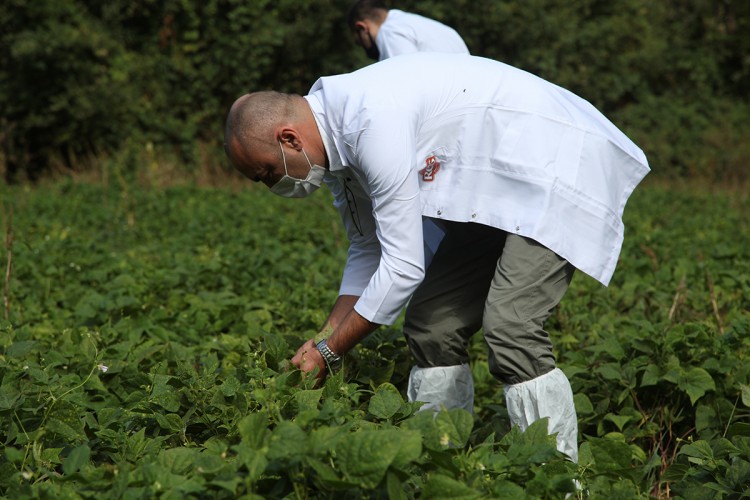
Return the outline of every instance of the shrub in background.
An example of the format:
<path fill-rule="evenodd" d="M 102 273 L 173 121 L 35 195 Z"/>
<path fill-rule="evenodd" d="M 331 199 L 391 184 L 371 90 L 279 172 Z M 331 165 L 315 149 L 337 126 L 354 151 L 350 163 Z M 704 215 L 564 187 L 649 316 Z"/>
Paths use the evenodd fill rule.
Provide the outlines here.
<path fill-rule="evenodd" d="M 351 71 L 368 63 L 349 35 L 344 19 L 350 0 L 253 0 L 191 0 L 156 2 L 149 0 L 36 0 L 7 0 L 0 14 L 0 164 L 7 180 L 37 176 L 52 165 L 80 169 L 82 157 L 114 154 L 124 144 L 151 144 L 187 165 L 220 160 L 223 122 L 228 107 L 237 96 L 250 90 L 267 89 L 305 93 L 319 76 Z M 747 97 L 750 86 L 750 41 L 741 35 L 750 29 L 750 4 L 744 2 L 623 0 L 618 2 L 550 0 L 476 2 L 469 0 L 404 0 L 391 6 L 428 15 L 457 28 L 474 54 L 504 61 L 562 85 L 594 103 L 643 146 L 656 171 L 672 176 L 699 175 L 713 180 L 742 177 L 749 154 L 745 142 L 750 114 Z M 217 155 L 208 160 L 200 155 L 198 144 L 208 144 Z"/>

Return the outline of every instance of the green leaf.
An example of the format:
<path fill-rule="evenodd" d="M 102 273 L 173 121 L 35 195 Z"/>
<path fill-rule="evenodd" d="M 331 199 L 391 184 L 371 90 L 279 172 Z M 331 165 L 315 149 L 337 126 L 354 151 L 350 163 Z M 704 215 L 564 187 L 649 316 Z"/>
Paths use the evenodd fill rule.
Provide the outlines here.
<path fill-rule="evenodd" d="M 619 363 L 607 363 L 600 366 L 595 369 L 595 373 L 601 376 L 606 380 L 618 381 L 622 378 L 622 374 L 623 370 Z"/>
<path fill-rule="evenodd" d="M 345 439 L 349 436 L 349 426 L 324 426 L 312 430 L 309 434 L 309 443 L 310 447 L 320 453 L 326 453 L 334 449 L 340 440 Z"/>
<path fill-rule="evenodd" d="M 603 418 L 612 422 L 617 426 L 618 430 L 622 431 L 624 427 L 633 417 L 630 416 L 617 415 L 610 413 Z"/>
<path fill-rule="evenodd" d="M 8 348 L 6 352 L 7 356 L 12 357 L 19 358 L 24 356 L 33 350 L 37 343 L 36 341 L 29 340 L 27 341 L 17 341 L 12 344 Z"/>
<path fill-rule="evenodd" d="M 154 376 L 153 385 L 149 401 L 158 405 L 170 412 L 177 412 L 181 407 L 179 396 L 176 390 L 169 383 L 174 377 L 166 375 L 156 374 Z"/>
<path fill-rule="evenodd" d="M 699 440 L 683 446 L 678 453 L 678 455 L 683 455 L 703 461 L 714 461 L 714 453 L 712 448 L 708 442 L 704 440 Z"/>
<path fill-rule="evenodd" d="M 482 498 L 485 496 L 463 483 L 445 475 L 435 474 L 429 477 L 424 487 L 423 494 L 424 498 L 439 500 L 470 500 Z"/>
<path fill-rule="evenodd" d="M 622 346 L 620 342 L 617 338 L 613 337 L 607 337 L 601 344 L 601 346 L 605 352 L 606 352 L 616 360 L 618 361 L 622 359 L 625 355 L 625 351 Z"/>
<path fill-rule="evenodd" d="M 492 487 L 493 497 L 500 499 L 508 499 L 523 498 L 527 496 L 524 488 L 512 482 L 505 480 L 497 480 L 493 482 Z"/>
<path fill-rule="evenodd" d="M 314 390 L 301 390 L 295 393 L 294 394 L 294 398 L 297 404 L 298 411 L 300 412 L 308 410 L 316 410 L 324 389 L 316 389 Z"/>
<path fill-rule="evenodd" d="M 473 426 L 473 416 L 468 412 L 462 409 L 454 408 L 454 409 L 439 411 L 435 418 L 436 430 L 439 436 L 440 444 L 444 447 L 464 447 L 470 436 Z"/>
<path fill-rule="evenodd" d="M 385 383 L 380 386 L 370 400 L 368 411 L 376 417 L 383 419 L 389 419 L 400 410 L 404 402 L 397 388 L 389 383 Z"/>
<path fill-rule="evenodd" d="M 235 396 L 240 389 L 241 385 L 239 381 L 234 377 L 230 376 L 225 379 L 219 388 L 224 396 L 231 397 Z"/>
<path fill-rule="evenodd" d="M 26 450 L 20 448 L 16 448 L 11 446 L 6 446 L 4 451 L 6 459 L 10 462 L 13 463 L 13 462 L 20 463 L 23 461 L 26 455 Z"/>
<path fill-rule="evenodd" d="M 521 433 L 518 427 L 514 426 L 513 431 L 505 435 L 502 442 L 509 444 L 507 455 L 509 460 L 515 464 L 530 463 L 541 463 L 552 459 L 556 453 L 556 440 L 555 436 L 550 435 L 548 429 L 548 418 L 544 417 L 531 423 L 527 429 Z"/>
<path fill-rule="evenodd" d="M 586 394 L 578 393 L 574 395 L 574 404 L 578 415 L 588 415 L 594 413 L 594 408 L 590 400 Z"/>
<path fill-rule="evenodd" d="M 226 438 L 218 436 L 212 436 L 203 443 L 204 448 L 206 453 L 214 455 L 221 455 L 227 451 L 228 447 Z"/>
<path fill-rule="evenodd" d="M 683 479 L 686 475 L 690 473 L 691 467 L 688 465 L 677 463 L 672 463 L 666 470 L 662 475 L 661 478 L 664 481 L 678 481 Z"/>
<path fill-rule="evenodd" d="M 158 461 L 171 472 L 178 475 L 184 475 L 191 471 L 197 459 L 200 454 L 198 450 L 193 448 L 178 447 L 164 450 L 159 454 Z"/>
<path fill-rule="evenodd" d="M 747 497 L 749 496 L 748 485 L 750 485 L 750 462 L 741 459 L 733 460 L 729 469 L 726 474 L 725 479 L 726 481 L 733 491 L 744 491 Z"/>
<path fill-rule="evenodd" d="M 529 425 L 522 435 L 522 441 L 529 444 L 542 444 L 552 442 L 555 438 L 549 435 L 549 417 L 545 417 L 536 420 Z"/>
<path fill-rule="evenodd" d="M 743 436 L 750 437 L 750 423 L 739 422 L 735 422 L 728 427 L 726 437 L 731 439 L 736 436 Z"/>
<path fill-rule="evenodd" d="M 229 492 L 235 496 L 239 487 L 243 482 L 242 478 L 238 477 L 234 477 L 227 479 L 214 479 L 207 484 L 217 486 Z"/>
<path fill-rule="evenodd" d="M 89 460 L 91 453 L 90 447 L 84 444 L 73 449 L 63 461 L 63 472 L 66 474 L 71 474 L 77 472 Z"/>
<path fill-rule="evenodd" d="M 405 494 L 404 490 L 404 486 L 395 473 L 388 471 L 386 478 L 386 486 L 389 500 L 407 500 L 406 492 Z"/>
<path fill-rule="evenodd" d="M 269 367 L 276 369 L 282 361 L 286 360 L 289 348 L 288 344 L 281 336 L 267 333 L 262 342 L 263 349 L 266 355 L 266 359 Z"/>
<path fill-rule="evenodd" d="M 710 406 L 701 404 L 697 406 L 695 414 L 695 421 L 696 431 L 699 433 L 716 425 L 717 424 L 716 411 Z"/>
<path fill-rule="evenodd" d="M 178 433 L 182 431 L 184 426 L 181 418 L 179 415 L 172 413 L 165 415 L 159 413 L 155 413 L 154 416 L 155 419 L 161 428 L 167 430 Z"/>
<path fill-rule="evenodd" d="M 267 457 L 271 460 L 277 460 L 288 461 L 296 463 L 303 459 L 306 454 L 308 447 L 308 436 L 306 432 L 299 427 L 296 423 L 282 420 L 272 432 L 269 440 Z"/>
<path fill-rule="evenodd" d="M 57 434 L 72 443 L 78 443 L 85 442 L 87 438 L 83 430 L 82 424 L 80 421 L 74 422 L 57 418 L 50 418 L 44 423 L 44 428 L 49 432 Z"/>
<path fill-rule="evenodd" d="M 40 455 L 35 451 L 34 455 L 36 459 L 45 462 L 57 464 L 61 464 L 62 461 L 59 455 L 63 448 L 43 448 Z"/>
<path fill-rule="evenodd" d="M 410 463 L 419 459 L 422 454 L 422 436 L 416 432 L 398 431 L 399 447 L 398 451 L 393 459 L 393 466 L 400 469 L 405 467 Z"/>
<path fill-rule="evenodd" d="M 8 410 L 13 408 L 15 404 L 20 398 L 20 394 L 17 389 L 9 384 L 0 386 L 0 410 Z"/>
<path fill-rule="evenodd" d="M 587 441 L 589 445 L 591 454 L 594 460 L 596 470 L 600 472 L 613 471 L 617 471 L 628 468 L 630 466 L 632 454 L 629 445 L 623 442 L 599 438 L 592 438 Z"/>
<path fill-rule="evenodd" d="M 689 395 L 692 405 L 708 391 L 715 390 L 715 384 L 710 374 L 702 368 L 694 367 L 689 370 L 682 373 L 678 381 L 678 387 Z"/>
<path fill-rule="evenodd" d="M 714 453 L 714 456 L 720 459 L 724 459 L 730 456 L 736 455 L 740 451 L 729 439 L 723 438 L 714 438 L 710 443 Z"/>
<path fill-rule="evenodd" d="M 750 386 L 744 384 L 740 384 L 741 390 L 741 398 L 742 402 L 745 406 L 750 408 Z"/>
<path fill-rule="evenodd" d="M 659 367 L 655 365 L 648 365 L 644 371 L 641 381 L 640 387 L 647 387 L 656 385 L 659 381 L 661 376 Z"/>
<path fill-rule="evenodd" d="M 473 416 L 464 410 L 456 408 L 449 410 L 442 410 L 437 412 L 429 411 L 419 411 L 412 417 L 403 422 L 402 428 L 419 431 L 424 437 L 424 445 L 429 449 L 437 451 L 464 446 L 471 432 L 473 425 Z"/>
<path fill-rule="evenodd" d="M 238 460 L 243 463 L 247 470 L 247 479 L 252 482 L 258 480 L 262 475 L 267 467 L 269 462 L 264 451 L 253 448 L 244 443 L 231 448 L 237 452 Z"/>
<path fill-rule="evenodd" d="M 364 488 L 373 488 L 379 484 L 385 476 L 387 470 L 392 465 L 400 467 L 418 458 L 421 454 L 421 436 L 416 432 L 391 429 L 367 430 L 354 433 L 340 443 L 336 450 L 339 465 L 346 478 Z"/>
<path fill-rule="evenodd" d="M 268 418 L 265 412 L 256 412 L 246 416 L 238 423 L 238 429 L 241 437 L 242 443 L 247 445 L 255 449 L 259 449 L 264 445 L 266 437 L 269 433 L 268 428 Z"/>
<path fill-rule="evenodd" d="M 340 489 L 349 489 L 357 487 L 357 484 L 352 482 L 341 479 L 333 468 L 329 465 L 319 460 L 313 458 L 307 457 L 305 461 L 316 473 L 316 482 L 318 482 L 329 488 Z"/>

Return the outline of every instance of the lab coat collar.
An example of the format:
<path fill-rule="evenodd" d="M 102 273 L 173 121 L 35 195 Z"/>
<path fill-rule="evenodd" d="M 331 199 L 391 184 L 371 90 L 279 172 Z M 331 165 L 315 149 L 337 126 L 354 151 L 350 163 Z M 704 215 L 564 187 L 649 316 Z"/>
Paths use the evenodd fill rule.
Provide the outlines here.
<path fill-rule="evenodd" d="M 325 110 L 318 95 L 319 91 L 315 91 L 304 97 L 307 101 L 312 111 L 321 136 L 328 160 L 329 164 L 329 171 L 334 172 L 345 169 L 338 150 L 328 128 L 327 123 Z"/>

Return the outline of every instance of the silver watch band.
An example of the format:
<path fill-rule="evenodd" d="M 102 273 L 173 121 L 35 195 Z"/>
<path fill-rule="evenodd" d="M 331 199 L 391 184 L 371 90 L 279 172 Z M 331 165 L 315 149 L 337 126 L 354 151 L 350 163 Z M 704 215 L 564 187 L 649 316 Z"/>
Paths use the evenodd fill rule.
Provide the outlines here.
<path fill-rule="evenodd" d="M 342 356 L 337 355 L 329 348 L 325 338 L 316 344 L 316 347 L 328 365 L 334 366 L 338 364 L 341 360 Z"/>

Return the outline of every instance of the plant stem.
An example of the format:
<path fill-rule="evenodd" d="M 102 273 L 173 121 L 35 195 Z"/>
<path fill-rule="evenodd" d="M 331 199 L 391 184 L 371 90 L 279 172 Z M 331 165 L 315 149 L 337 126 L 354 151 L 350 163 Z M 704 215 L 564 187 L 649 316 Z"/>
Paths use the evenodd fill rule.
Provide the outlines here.
<path fill-rule="evenodd" d="M 12 205 L 8 210 L 7 217 L 3 217 L 6 219 L 5 244 L 7 255 L 7 261 L 3 294 L 4 310 L 4 316 L 6 321 L 9 321 L 10 301 L 10 284 L 12 272 L 12 251 L 13 241 L 12 218 Z M 3 205 L 3 210 L 5 213 L 5 208 Z"/>
<path fill-rule="evenodd" d="M 706 268 L 706 274 L 707 284 L 710 296 L 712 306 L 715 317 L 718 325 L 719 333 L 723 335 L 724 333 L 723 323 L 720 314 L 715 292 L 714 289 L 713 280 L 710 272 Z"/>

